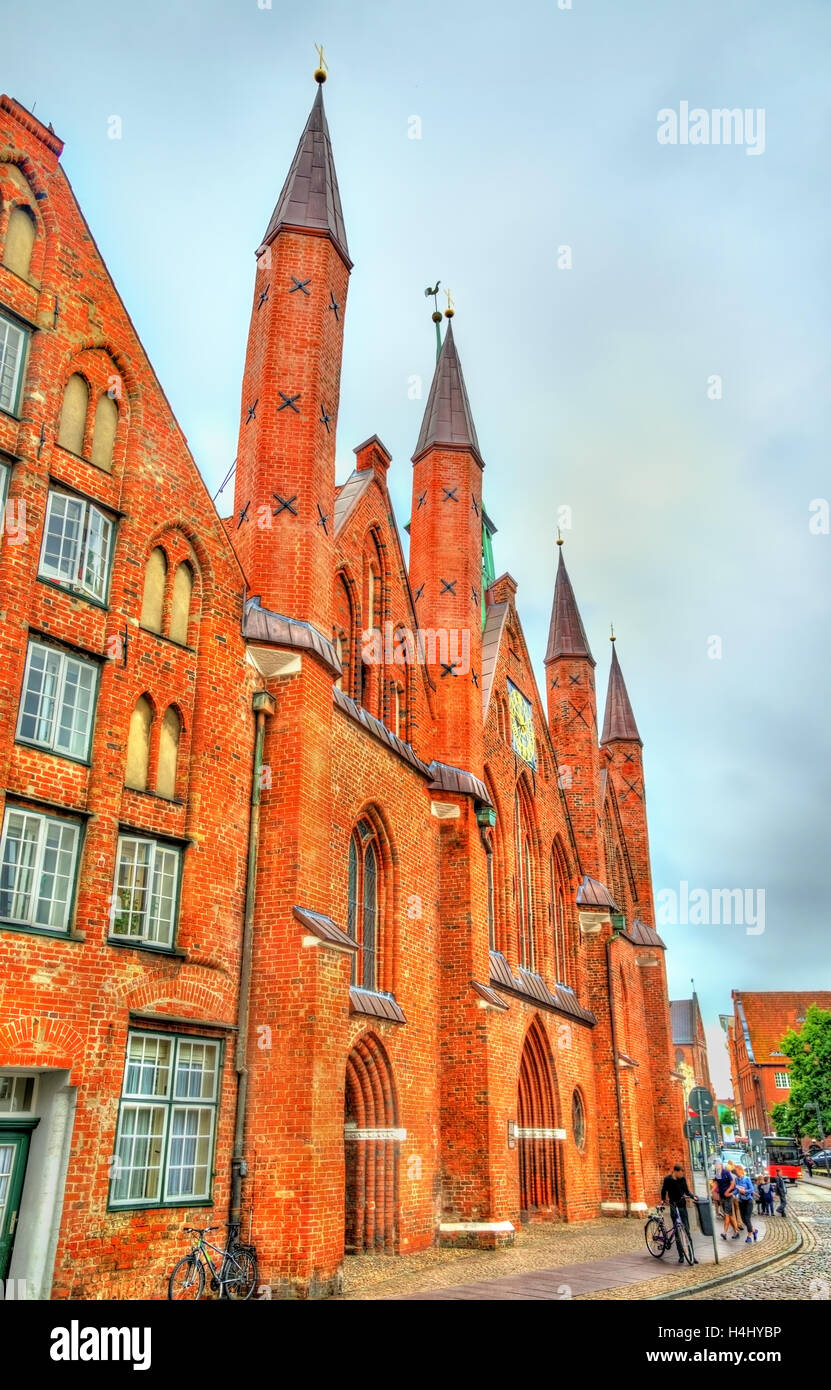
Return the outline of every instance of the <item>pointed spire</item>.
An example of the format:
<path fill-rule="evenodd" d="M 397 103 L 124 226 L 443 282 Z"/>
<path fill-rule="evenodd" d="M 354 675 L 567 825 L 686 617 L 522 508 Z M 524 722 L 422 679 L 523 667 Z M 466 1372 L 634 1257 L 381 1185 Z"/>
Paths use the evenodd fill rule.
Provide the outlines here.
<path fill-rule="evenodd" d="M 563 552 L 560 548 L 549 632 L 548 645 L 545 658 L 546 663 L 560 657 L 585 657 L 595 666 L 567 570 L 563 558 Z M 558 540 L 558 546 L 562 547 L 562 541 Z"/>
<path fill-rule="evenodd" d="M 615 740 L 623 740 L 641 742 L 622 672 L 613 645 L 603 729 L 600 742 L 604 745 Z"/>
<path fill-rule="evenodd" d="M 320 85 L 291 166 L 262 243 L 266 246 L 282 227 L 298 228 L 328 235 L 350 268 L 345 227 L 327 120 L 323 102 L 322 85 Z"/>
<path fill-rule="evenodd" d="M 417 459 L 431 447 L 451 447 L 469 449 L 483 467 L 476 433 L 461 367 L 453 336 L 452 325 L 449 321 L 443 344 L 437 363 L 413 460 Z"/>

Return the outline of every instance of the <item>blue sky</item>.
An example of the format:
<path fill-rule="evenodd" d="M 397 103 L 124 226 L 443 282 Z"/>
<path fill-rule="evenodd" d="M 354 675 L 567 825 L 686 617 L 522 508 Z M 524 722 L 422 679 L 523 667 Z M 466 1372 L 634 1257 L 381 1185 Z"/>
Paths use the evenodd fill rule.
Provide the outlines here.
<path fill-rule="evenodd" d="M 740 0 L 572 0 L 571 10 L 548 3 L 392 5 L 371 0 L 260 8 L 256 0 L 71 6 L 51 0 L 6 0 L 4 27 L 18 38 L 4 53 L 1 83 L 65 139 L 64 167 L 212 491 L 233 461 L 255 249 L 264 231 L 313 97 L 314 42 L 324 42 L 331 73 L 325 95 L 353 261 L 338 438 L 339 479 L 352 468 L 352 446 L 377 431 L 395 456 L 389 480 L 402 522 L 409 512 L 410 460 L 424 402 L 407 397 L 410 376 L 431 377 L 434 338 L 423 288 L 437 277 L 454 292 L 456 335 L 486 466 L 485 502 L 498 527 L 495 564 L 518 579 L 521 614 L 540 674 L 552 592 L 557 507 L 571 507 L 566 558 L 605 690 L 609 620 L 644 741 L 655 888 L 765 891 L 765 932 L 749 936 L 741 925 L 665 926 L 671 993 L 684 996 L 694 975 L 707 1024 L 730 1009 L 730 989 L 829 987 L 827 882 L 830 743 L 828 706 L 831 535 L 810 533 L 810 502 L 831 497 L 828 449 L 828 262 L 831 9 L 821 0 L 762 6 Z M 659 145 L 658 111 L 689 107 L 764 110 L 765 152 L 751 157 L 743 145 Z M 720 1091 L 727 1081 L 718 1029 L 710 1053 Z M 558 247 L 570 246 L 572 269 L 558 269 Z M 122 118 L 122 139 L 107 138 L 111 115 Z M 408 139 L 411 115 L 421 118 L 421 139 Z M 721 377 L 721 399 L 707 396 L 711 377 Z"/>

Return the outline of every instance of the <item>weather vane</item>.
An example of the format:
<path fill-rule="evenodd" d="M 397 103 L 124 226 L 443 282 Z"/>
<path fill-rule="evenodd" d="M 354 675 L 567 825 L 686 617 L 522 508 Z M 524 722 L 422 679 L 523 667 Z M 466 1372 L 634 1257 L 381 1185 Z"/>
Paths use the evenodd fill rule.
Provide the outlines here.
<path fill-rule="evenodd" d="M 326 81 L 328 69 L 328 65 L 324 57 L 324 49 L 322 44 L 315 44 L 314 46 L 318 55 L 318 67 L 313 75 L 318 84 Z"/>

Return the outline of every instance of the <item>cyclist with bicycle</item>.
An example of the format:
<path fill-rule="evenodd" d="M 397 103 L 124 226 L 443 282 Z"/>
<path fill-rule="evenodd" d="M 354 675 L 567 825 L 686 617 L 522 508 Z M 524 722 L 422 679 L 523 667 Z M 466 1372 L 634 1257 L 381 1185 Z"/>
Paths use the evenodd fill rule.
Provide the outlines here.
<path fill-rule="evenodd" d="M 689 1189 L 682 1164 L 676 1163 L 672 1171 L 664 1179 L 661 1191 L 661 1201 L 669 1203 L 671 1217 L 674 1223 L 676 1216 L 683 1224 L 694 1252 L 694 1244 L 690 1229 L 686 1201 L 687 1196 L 697 1204 L 698 1198 Z M 678 1253 L 679 1264 L 684 1262 L 684 1256 L 679 1244 Z M 695 1257 L 692 1263 L 699 1263 Z"/>

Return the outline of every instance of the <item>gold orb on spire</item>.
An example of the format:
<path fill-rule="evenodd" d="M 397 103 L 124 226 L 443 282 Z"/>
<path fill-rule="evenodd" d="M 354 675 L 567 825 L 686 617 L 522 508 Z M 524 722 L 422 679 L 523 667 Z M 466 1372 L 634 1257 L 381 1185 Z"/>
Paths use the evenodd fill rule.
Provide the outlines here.
<path fill-rule="evenodd" d="M 450 291 L 447 288 L 444 292 L 447 299 L 447 306 L 445 310 L 445 316 L 447 319 L 451 319 L 455 313 L 453 302 Z"/>
<path fill-rule="evenodd" d="M 324 83 L 327 79 L 328 65 L 324 58 L 324 51 L 322 45 L 314 44 L 318 55 L 318 66 L 314 73 L 314 80 L 319 84 Z"/>
<path fill-rule="evenodd" d="M 613 624 L 610 624 L 610 640 L 613 644 L 617 640 L 614 632 L 614 628 Z"/>
<path fill-rule="evenodd" d="M 561 535 L 560 529 L 558 526 L 556 543 L 559 548 L 565 543 Z"/>

